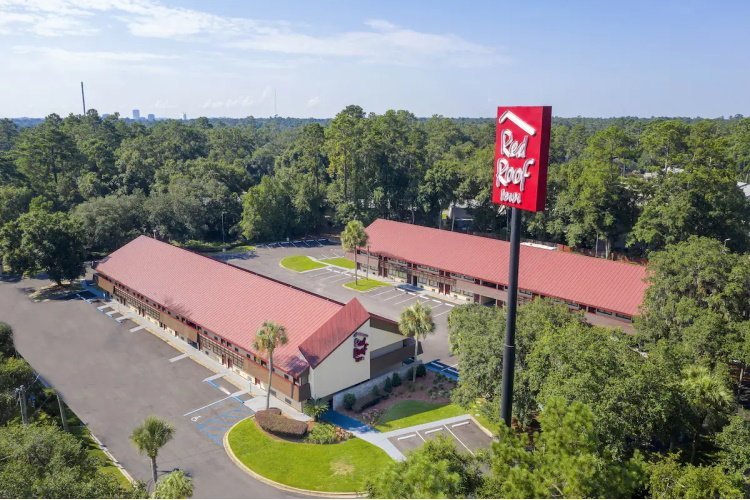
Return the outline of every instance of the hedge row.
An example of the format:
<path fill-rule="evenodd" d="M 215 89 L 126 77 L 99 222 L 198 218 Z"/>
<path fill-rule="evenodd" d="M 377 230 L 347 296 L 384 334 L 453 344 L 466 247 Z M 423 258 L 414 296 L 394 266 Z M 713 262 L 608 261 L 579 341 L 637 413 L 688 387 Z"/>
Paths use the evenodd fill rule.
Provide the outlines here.
<path fill-rule="evenodd" d="M 255 415 L 256 421 L 261 428 L 267 432 L 282 437 L 298 439 L 304 437 L 307 431 L 307 423 L 300 421 L 288 418 L 282 415 L 280 410 L 276 408 L 258 411 Z"/>
<path fill-rule="evenodd" d="M 383 396 L 373 394 L 369 394 L 364 396 L 357 400 L 353 407 L 353 411 L 360 412 L 375 405 L 380 402 L 383 398 Z"/>

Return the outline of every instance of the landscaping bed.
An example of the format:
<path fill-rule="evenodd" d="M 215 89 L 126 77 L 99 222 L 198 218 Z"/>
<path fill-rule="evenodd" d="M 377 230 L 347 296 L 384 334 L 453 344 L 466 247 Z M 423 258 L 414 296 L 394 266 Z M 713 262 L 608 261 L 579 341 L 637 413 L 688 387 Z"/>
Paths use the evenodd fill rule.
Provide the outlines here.
<path fill-rule="evenodd" d="M 306 256 L 300 255 L 296 255 L 294 256 L 290 256 L 283 258 L 280 262 L 281 266 L 287 269 L 298 272 L 302 272 L 327 267 L 327 265 L 313 260 Z"/>
<path fill-rule="evenodd" d="M 344 286 L 353 290 L 357 291 L 364 292 L 380 287 L 389 285 L 388 283 L 372 279 L 365 278 L 361 278 L 356 282 L 354 281 L 345 283 Z"/>
<path fill-rule="evenodd" d="M 383 450 L 362 440 L 354 438 L 335 444 L 314 444 L 293 442 L 276 438 L 262 431 L 258 426 L 254 418 L 247 418 L 231 429 L 227 438 L 231 450 L 242 463 L 256 473 L 271 480 L 288 486 L 315 491 L 337 493 L 362 491 L 367 479 L 372 477 L 393 461 Z"/>
<path fill-rule="evenodd" d="M 340 267 L 352 270 L 356 267 L 355 266 L 354 261 L 346 258 L 340 257 L 341 258 L 322 259 L 321 262 Z"/>
<path fill-rule="evenodd" d="M 469 413 L 457 405 L 451 404 L 450 393 L 456 383 L 434 372 L 419 370 L 417 375 L 424 373 L 413 385 L 410 378 L 405 377 L 396 384 L 391 380 L 390 384 L 384 383 L 378 386 L 378 390 L 356 398 L 350 408 L 344 407 L 336 409 L 349 416 L 367 423 L 384 432 Z"/>

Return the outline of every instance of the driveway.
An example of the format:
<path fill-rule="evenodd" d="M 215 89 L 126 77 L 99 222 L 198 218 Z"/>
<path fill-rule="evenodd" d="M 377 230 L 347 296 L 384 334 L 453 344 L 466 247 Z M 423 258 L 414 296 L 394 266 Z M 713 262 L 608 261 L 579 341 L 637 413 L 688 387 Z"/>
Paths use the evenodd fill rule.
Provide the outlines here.
<path fill-rule="evenodd" d="M 9 323 L 14 329 L 17 349 L 43 378 L 59 390 L 70 407 L 135 478 L 146 480 L 150 475 L 148 459 L 138 454 L 129 438 L 130 432 L 150 414 L 169 420 L 176 428 L 175 438 L 163 448 L 158 459 L 160 472 L 181 468 L 194 478 L 195 498 L 240 498 L 297 497 L 254 480 L 235 466 L 225 453 L 219 437 L 234 423 L 253 413 L 242 403 L 249 395 L 228 392 L 237 390 L 215 378 L 214 373 L 197 364 L 145 330 L 131 331 L 132 324 L 122 324 L 95 307 L 82 300 L 54 301 L 32 303 L 21 288 L 44 286 L 46 281 L 24 280 L 18 283 L 0 282 L 0 320 Z"/>

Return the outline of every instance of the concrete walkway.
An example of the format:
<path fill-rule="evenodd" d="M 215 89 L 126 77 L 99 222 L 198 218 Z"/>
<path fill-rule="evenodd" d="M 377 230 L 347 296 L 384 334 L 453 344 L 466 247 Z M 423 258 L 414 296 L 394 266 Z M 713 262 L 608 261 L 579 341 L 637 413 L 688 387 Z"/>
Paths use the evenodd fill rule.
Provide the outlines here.
<path fill-rule="evenodd" d="M 406 457 L 390 442 L 390 438 L 408 434 L 442 425 L 446 425 L 472 418 L 469 414 L 453 417 L 443 419 L 383 433 L 372 427 L 344 414 L 333 410 L 328 410 L 321 418 L 342 428 L 350 432 L 356 437 L 361 439 L 382 449 L 392 458 L 399 461 L 405 460 Z"/>

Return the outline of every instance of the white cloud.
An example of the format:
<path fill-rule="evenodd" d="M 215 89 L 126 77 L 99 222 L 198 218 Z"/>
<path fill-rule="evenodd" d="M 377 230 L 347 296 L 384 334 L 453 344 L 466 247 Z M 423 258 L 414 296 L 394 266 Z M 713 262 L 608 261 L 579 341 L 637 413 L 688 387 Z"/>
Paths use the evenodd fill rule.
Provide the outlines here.
<path fill-rule="evenodd" d="M 100 62 L 135 63 L 163 60 L 178 59 L 176 56 L 142 52 L 122 52 L 100 51 L 71 51 L 58 48 L 23 46 L 14 46 L 12 50 L 14 54 L 21 55 L 31 54 L 42 57 L 48 61 L 64 63 L 75 62 L 95 63 Z"/>
<path fill-rule="evenodd" d="M 42 36 L 75 35 L 91 35 L 98 32 L 103 23 L 99 16 L 105 15 L 124 24 L 130 33 L 136 37 L 202 41 L 240 50 L 299 56 L 349 58 L 368 63 L 414 65 L 442 63 L 457 66 L 484 66 L 508 61 L 493 49 L 467 40 L 454 34 L 428 33 L 401 27 L 382 19 L 367 19 L 364 29 L 322 36 L 308 34 L 284 21 L 263 21 L 254 19 L 222 16 L 194 9 L 167 6 L 155 0 L 0 0 L 0 34 L 27 32 Z"/>
<path fill-rule="evenodd" d="M 322 99 L 318 96 L 316 96 L 311 98 L 307 101 L 306 106 L 309 108 L 313 108 L 319 105 Z"/>

